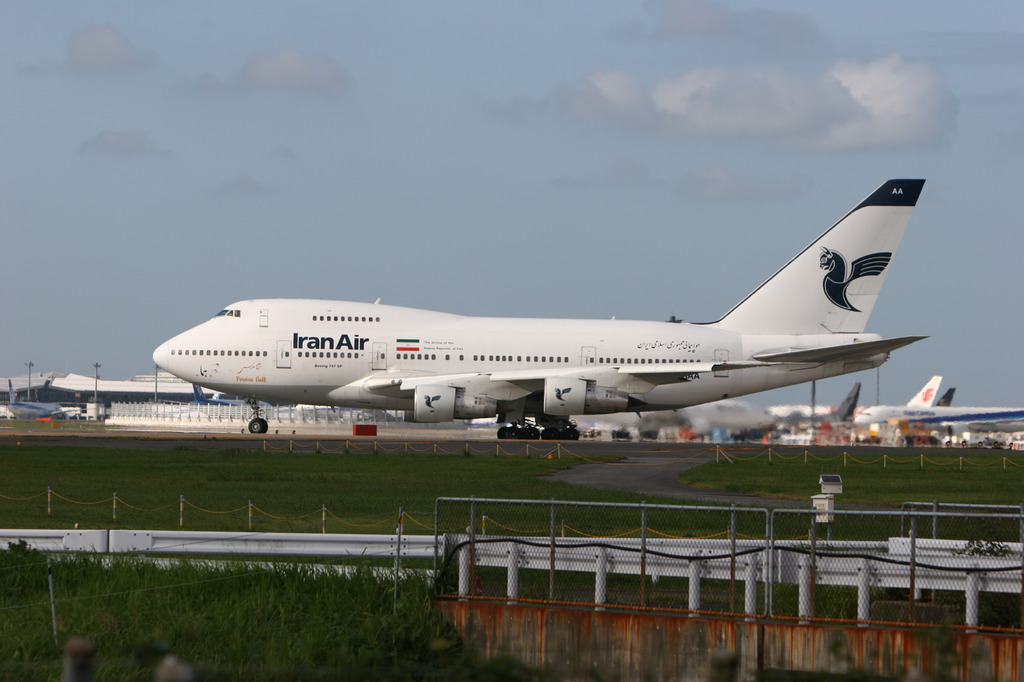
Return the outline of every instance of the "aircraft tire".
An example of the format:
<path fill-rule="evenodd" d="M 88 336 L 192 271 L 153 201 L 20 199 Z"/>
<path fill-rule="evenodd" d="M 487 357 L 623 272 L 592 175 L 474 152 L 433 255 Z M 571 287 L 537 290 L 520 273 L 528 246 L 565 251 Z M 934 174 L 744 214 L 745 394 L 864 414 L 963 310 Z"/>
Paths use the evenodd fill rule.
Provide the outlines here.
<path fill-rule="evenodd" d="M 508 439 L 508 434 L 509 426 L 503 426 L 498 429 L 497 434 L 497 439 Z"/>
<path fill-rule="evenodd" d="M 538 440 L 540 437 L 540 430 L 534 426 L 529 426 L 523 429 L 522 428 L 521 438 L 528 440 Z"/>
<path fill-rule="evenodd" d="M 248 428 L 249 432 L 255 434 L 264 434 L 268 432 L 269 428 L 268 422 L 261 418 L 256 418 L 249 421 Z"/>

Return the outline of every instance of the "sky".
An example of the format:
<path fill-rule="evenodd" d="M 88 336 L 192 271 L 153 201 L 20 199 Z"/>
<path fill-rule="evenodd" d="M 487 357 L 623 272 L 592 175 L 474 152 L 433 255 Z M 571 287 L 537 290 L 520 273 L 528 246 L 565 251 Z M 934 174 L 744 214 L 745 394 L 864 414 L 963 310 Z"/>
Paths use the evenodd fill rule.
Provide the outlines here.
<path fill-rule="evenodd" d="M 961 405 L 1021 405 L 1024 370 L 1012 356 L 1024 332 L 1019 289 L 1024 242 L 1020 222 L 1024 143 L 1024 4 L 1007 2 L 853 3 L 673 0 L 458 1 L 228 0 L 0 0 L 0 377 L 59 370 L 119 379 L 153 371 L 152 349 L 239 299 L 291 297 L 370 301 L 470 315 L 708 321 L 717 319 L 888 178 L 925 178 L 927 183 L 867 329 L 886 336 L 926 335 L 930 338 L 894 353 L 882 369 L 817 382 L 818 403 L 839 403 L 855 380 L 864 383 L 861 403 L 905 403 L 933 374 L 941 374 Z M 804 385 L 749 397 L 759 404 L 807 402 L 811 390 Z M 989 362 L 999 348 L 1008 361 L 995 368 Z"/>

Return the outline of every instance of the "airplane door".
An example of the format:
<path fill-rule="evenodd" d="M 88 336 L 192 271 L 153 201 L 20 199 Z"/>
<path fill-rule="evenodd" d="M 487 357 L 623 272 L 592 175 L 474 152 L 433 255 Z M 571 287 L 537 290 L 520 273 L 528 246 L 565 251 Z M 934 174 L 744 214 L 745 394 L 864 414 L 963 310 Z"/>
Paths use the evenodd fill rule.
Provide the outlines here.
<path fill-rule="evenodd" d="M 373 342 L 372 347 L 372 355 L 371 370 L 385 370 L 387 366 L 386 362 L 387 350 L 387 342 Z"/>
<path fill-rule="evenodd" d="M 279 340 L 277 343 L 276 360 L 277 358 L 277 368 L 291 368 L 291 354 L 292 350 L 291 345 L 291 340 Z"/>
<path fill-rule="evenodd" d="M 729 361 L 729 351 L 726 349 L 716 349 L 714 354 L 715 362 L 718 363 L 724 363 Z M 715 377 L 728 377 L 729 375 L 728 371 L 716 371 L 714 374 Z"/>
<path fill-rule="evenodd" d="M 581 349 L 581 365 L 584 367 L 588 367 L 596 363 L 596 347 L 588 346 L 583 346 Z"/>
<path fill-rule="evenodd" d="M 262 328 L 268 327 L 269 321 L 268 322 L 269 313 L 268 309 L 259 309 L 259 326 Z"/>

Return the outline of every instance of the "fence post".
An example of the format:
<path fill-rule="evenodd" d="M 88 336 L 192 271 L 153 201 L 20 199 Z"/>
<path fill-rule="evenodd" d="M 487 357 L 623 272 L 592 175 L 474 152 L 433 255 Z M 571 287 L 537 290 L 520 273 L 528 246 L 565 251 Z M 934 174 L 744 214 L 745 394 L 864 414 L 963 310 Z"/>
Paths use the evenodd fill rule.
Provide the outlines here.
<path fill-rule="evenodd" d="M 248 502 L 248 530 L 252 531 L 253 527 L 253 505 L 250 499 Z"/>
<path fill-rule="evenodd" d="M 322 534 L 326 534 L 327 518 L 327 508 L 325 502 L 322 506 L 321 514 L 322 516 Z"/>
<path fill-rule="evenodd" d="M 90 639 L 83 637 L 73 637 L 66 642 L 64 649 L 64 661 L 62 682 L 90 682 L 94 679 L 93 670 L 93 659 L 98 648 Z"/>
<path fill-rule="evenodd" d="M 550 601 L 554 599 L 555 574 L 556 562 L 556 507 L 554 498 L 551 499 L 550 524 L 550 539 L 549 562 L 549 592 L 548 597 Z"/>
<path fill-rule="evenodd" d="M 399 507 L 398 524 L 396 531 L 397 541 L 395 554 L 394 579 L 393 612 L 397 612 L 397 605 L 399 582 L 399 577 L 401 569 L 401 551 L 404 527 L 404 507 Z"/>
<path fill-rule="evenodd" d="M 184 522 L 184 514 L 185 500 L 184 495 L 179 495 L 179 528 L 183 528 Z"/>
<path fill-rule="evenodd" d="M 765 535 L 767 540 L 765 563 L 766 567 L 765 577 L 766 607 L 766 613 L 770 618 L 773 613 L 774 580 L 776 563 L 776 553 L 774 547 L 774 510 L 769 511 L 765 509 L 766 515 L 766 531 Z"/>
<path fill-rule="evenodd" d="M 595 592 L 594 601 L 596 605 L 595 611 L 605 611 L 604 605 L 607 600 L 607 586 L 608 554 L 607 549 L 602 547 L 597 550 L 596 560 L 595 581 Z"/>
<path fill-rule="evenodd" d="M 55 647 L 59 646 L 58 630 L 55 593 L 54 586 L 51 558 L 47 556 L 47 570 L 48 588 L 50 600 L 52 629 Z"/>
<path fill-rule="evenodd" d="M 965 624 L 968 626 L 977 626 L 979 613 L 979 595 L 981 576 L 978 571 L 973 570 L 967 573 L 965 591 Z M 979 564 L 973 563 L 971 568 L 977 569 Z M 968 630 L 968 632 L 973 632 L 973 630 Z"/>
<path fill-rule="evenodd" d="M 118 493 L 114 492 L 112 497 L 113 503 L 113 513 L 112 517 L 115 522 L 117 521 L 117 494 Z"/>
<path fill-rule="evenodd" d="M 467 579 L 466 592 L 461 594 L 469 594 L 473 587 L 475 566 L 476 514 L 477 513 L 475 496 L 471 496 L 470 509 L 470 524 L 468 529 L 469 535 L 469 549 L 464 558 L 460 556 L 460 561 L 467 561 L 466 571 Z"/>
<path fill-rule="evenodd" d="M 729 593 L 729 607 L 730 613 L 735 613 L 735 593 L 736 571 L 736 509 L 735 504 L 731 505 L 729 537 L 730 539 L 730 570 Z"/>
<path fill-rule="evenodd" d="M 648 512 L 645 501 L 641 502 L 641 544 L 640 567 L 640 606 L 646 606 L 646 581 L 647 573 L 646 569 Z"/>
<path fill-rule="evenodd" d="M 50 486 L 48 486 L 47 491 L 47 515 L 50 516 L 52 515 L 52 490 Z"/>
<path fill-rule="evenodd" d="M 698 612 L 701 606 L 701 592 L 700 588 L 701 572 L 701 562 L 698 560 L 690 560 L 688 567 L 688 602 L 687 606 L 690 611 L 689 617 L 698 617 Z M 703 553 L 698 549 L 697 554 Z"/>
<path fill-rule="evenodd" d="M 799 574 L 798 605 L 798 614 L 801 624 L 808 624 L 811 611 L 811 562 L 810 555 L 804 555 L 798 564 Z"/>
<path fill-rule="evenodd" d="M 1022 548 L 1021 567 L 1021 587 L 1020 606 L 1021 626 L 1024 627 L 1024 504 L 1021 503 L 1019 515 L 1019 539 Z"/>
<path fill-rule="evenodd" d="M 859 621 L 858 627 L 868 627 L 867 621 L 870 619 L 870 577 L 871 565 L 868 559 L 864 558 L 860 561 L 858 580 L 858 596 L 857 617 Z"/>
<path fill-rule="evenodd" d="M 909 592 L 908 617 L 910 623 L 915 623 L 915 616 L 914 612 L 916 595 L 916 550 L 917 528 L 917 515 L 912 515 L 910 521 L 910 561 Z"/>
<path fill-rule="evenodd" d="M 521 550 L 520 546 L 516 543 L 512 543 L 509 555 L 509 562 L 507 574 L 507 585 L 506 590 L 508 599 L 507 604 L 512 605 L 517 604 L 519 582 L 518 578 Z"/>
<path fill-rule="evenodd" d="M 744 611 L 748 616 L 746 621 L 753 621 L 757 611 L 757 588 L 759 567 L 759 554 L 748 554 L 748 560 L 745 587 Z"/>

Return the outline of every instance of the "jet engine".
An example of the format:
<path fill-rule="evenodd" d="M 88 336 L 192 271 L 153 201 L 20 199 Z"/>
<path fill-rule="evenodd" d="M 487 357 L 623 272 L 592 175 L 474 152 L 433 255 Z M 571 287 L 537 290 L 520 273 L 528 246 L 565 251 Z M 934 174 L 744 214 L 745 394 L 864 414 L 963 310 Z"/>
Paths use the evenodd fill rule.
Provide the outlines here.
<path fill-rule="evenodd" d="M 418 385 L 415 389 L 413 410 L 411 416 L 413 422 L 433 423 L 450 421 L 454 419 L 469 419 L 495 416 L 497 412 L 497 400 L 489 397 L 478 395 L 467 395 L 464 389 L 445 385 Z"/>
<path fill-rule="evenodd" d="M 613 413 L 627 410 L 629 402 L 629 394 L 617 388 L 598 386 L 594 383 L 582 379 L 570 378 L 550 377 L 545 380 L 544 397 L 544 413 L 551 415 L 575 415 Z"/>

